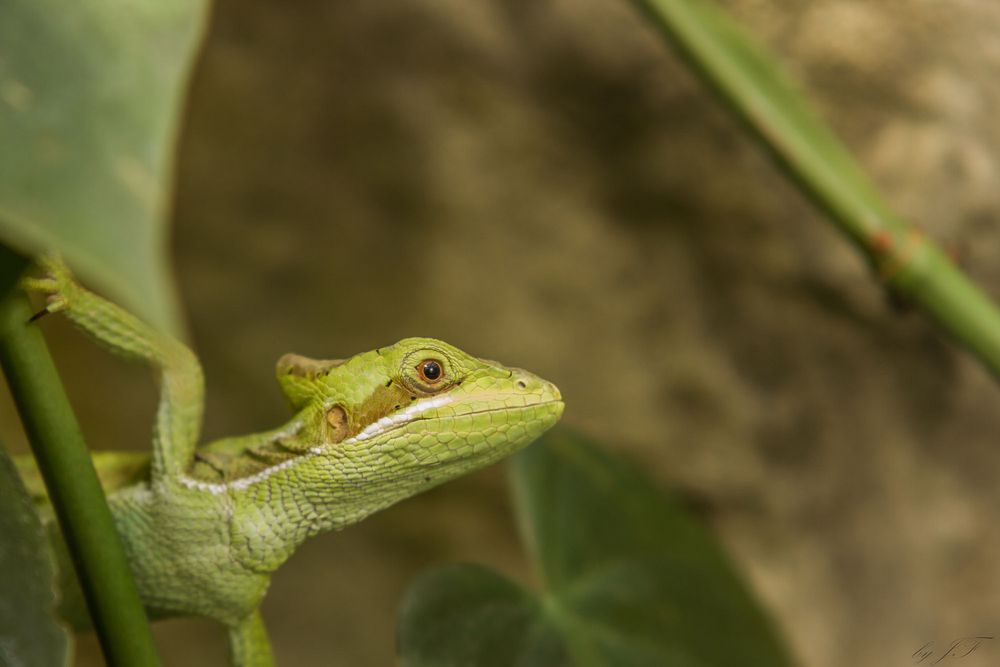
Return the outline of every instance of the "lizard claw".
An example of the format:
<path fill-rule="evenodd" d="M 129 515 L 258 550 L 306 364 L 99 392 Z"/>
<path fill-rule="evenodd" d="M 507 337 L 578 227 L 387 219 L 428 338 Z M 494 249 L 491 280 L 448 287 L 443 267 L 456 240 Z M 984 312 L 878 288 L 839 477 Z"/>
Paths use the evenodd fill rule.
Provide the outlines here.
<path fill-rule="evenodd" d="M 28 323 L 30 324 L 40 319 L 44 316 L 50 313 L 49 309 L 46 307 L 32 315 L 28 320 Z"/>

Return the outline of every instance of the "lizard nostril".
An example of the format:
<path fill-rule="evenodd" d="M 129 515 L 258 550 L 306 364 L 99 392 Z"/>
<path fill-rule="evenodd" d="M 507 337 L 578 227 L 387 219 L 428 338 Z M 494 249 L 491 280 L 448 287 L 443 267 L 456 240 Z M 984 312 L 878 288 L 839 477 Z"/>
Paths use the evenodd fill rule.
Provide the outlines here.
<path fill-rule="evenodd" d="M 517 382 L 517 386 L 522 389 L 526 389 L 527 387 L 526 383 L 524 381 L 520 380 Z"/>

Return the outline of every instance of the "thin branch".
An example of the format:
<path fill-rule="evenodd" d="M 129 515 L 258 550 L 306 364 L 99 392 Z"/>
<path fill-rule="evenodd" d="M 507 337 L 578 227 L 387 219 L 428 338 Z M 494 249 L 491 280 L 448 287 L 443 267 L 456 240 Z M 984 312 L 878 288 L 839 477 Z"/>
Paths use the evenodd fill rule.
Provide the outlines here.
<path fill-rule="evenodd" d="M 804 98 L 786 78 L 776 60 L 720 11 L 704 0 L 634 0 L 687 62 L 745 124 L 775 158 L 780 166 L 866 256 L 885 285 L 922 307 L 1000 379 L 1000 314 L 990 299 L 967 278 L 935 244 L 893 215 L 847 150 L 807 104 Z"/>
<path fill-rule="evenodd" d="M 108 664 L 115 666 L 150 666 L 159 664 L 148 622 L 94 467 L 56 369 L 37 325 L 27 323 L 33 312 L 19 289 L 9 290 L 0 306 L 0 361 L 58 519 Z M 4 256 L 0 263 L 9 267 L 11 261 L 26 265 L 23 259 Z M 3 256 L 9 252 L 1 248 Z"/>

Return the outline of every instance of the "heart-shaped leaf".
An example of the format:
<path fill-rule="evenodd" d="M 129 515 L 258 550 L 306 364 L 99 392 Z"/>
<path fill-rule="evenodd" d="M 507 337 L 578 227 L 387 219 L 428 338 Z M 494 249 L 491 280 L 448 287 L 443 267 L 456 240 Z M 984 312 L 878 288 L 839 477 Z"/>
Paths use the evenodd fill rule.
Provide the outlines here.
<path fill-rule="evenodd" d="M 482 567 L 467 565 L 447 566 L 422 575 L 412 585 L 402 602 L 398 625 L 401 660 L 405 667 L 476 665 L 480 666 L 637 666 L 682 667 L 783 666 L 791 663 L 767 619 L 709 531 L 677 502 L 618 459 L 581 437 L 566 430 L 556 430 L 515 458 L 513 474 L 518 513 L 542 587 L 538 595 Z"/>

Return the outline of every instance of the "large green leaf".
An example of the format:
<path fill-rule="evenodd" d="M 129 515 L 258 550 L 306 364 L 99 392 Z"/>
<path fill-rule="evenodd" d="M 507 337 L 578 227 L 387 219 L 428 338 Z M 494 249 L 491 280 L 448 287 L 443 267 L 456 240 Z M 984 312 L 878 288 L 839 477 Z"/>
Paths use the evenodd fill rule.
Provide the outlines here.
<path fill-rule="evenodd" d="M 27 254 L 53 248 L 62 251 L 69 263 L 91 282 L 155 324 L 170 329 L 176 325 L 176 305 L 164 247 L 175 134 L 191 62 L 206 21 L 206 0 L 165 0 L 161 3 L 135 0 L 4 0 L 0 5 L 0 240 Z"/>
<path fill-rule="evenodd" d="M 474 565 L 447 566 L 419 576 L 401 603 L 398 626 L 400 658 L 405 667 L 477 665 L 483 667 L 579 666 L 742 667 L 789 665 L 789 661 L 769 622 L 739 578 L 711 533 L 676 501 L 619 460 L 586 439 L 565 430 L 556 430 L 515 458 L 513 470 L 518 512 L 543 590 L 536 595 L 498 574 Z"/>
<path fill-rule="evenodd" d="M 54 583 L 55 572 L 54 558 L 40 522 L 13 463 L 5 452 L 0 448 L 0 665 L 7 667 L 51 667 L 68 664 L 69 636 L 56 619 Z"/>

